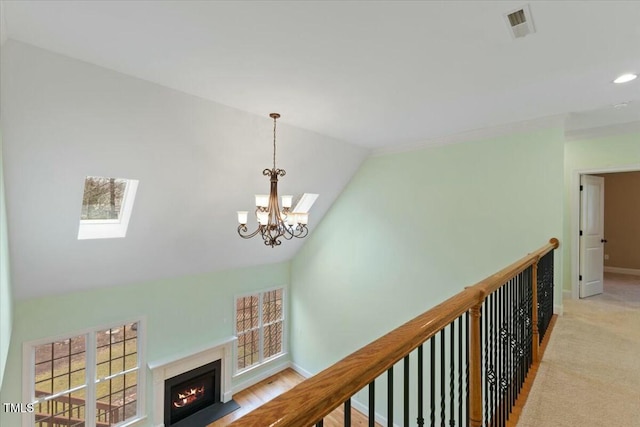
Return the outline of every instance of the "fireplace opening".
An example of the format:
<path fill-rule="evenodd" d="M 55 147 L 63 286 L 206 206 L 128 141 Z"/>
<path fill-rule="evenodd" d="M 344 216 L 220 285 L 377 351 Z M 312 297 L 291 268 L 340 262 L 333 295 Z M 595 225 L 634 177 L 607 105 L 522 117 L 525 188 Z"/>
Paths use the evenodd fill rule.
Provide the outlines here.
<path fill-rule="evenodd" d="M 220 391 L 221 387 L 221 359 L 168 379 L 165 382 L 165 401 L 164 405 L 165 409 L 165 427 L 171 427 L 191 416 L 212 406 L 221 401 Z"/>

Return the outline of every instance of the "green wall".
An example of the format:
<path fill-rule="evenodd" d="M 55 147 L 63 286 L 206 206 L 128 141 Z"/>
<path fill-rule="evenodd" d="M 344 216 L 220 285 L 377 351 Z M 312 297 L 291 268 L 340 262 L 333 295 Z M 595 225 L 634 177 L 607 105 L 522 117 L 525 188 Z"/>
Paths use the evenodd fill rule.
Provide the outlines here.
<path fill-rule="evenodd" d="M 579 185 L 577 176 L 579 172 L 631 167 L 640 170 L 640 132 L 625 135 L 586 140 L 566 141 L 564 157 L 565 161 L 565 204 L 563 244 L 564 275 L 563 279 L 565 291 L 571 290 L 572 259 L 574 251 L 577 251 L 577 242 L 573 239 L 571 231 L 578 228 L 578 224 L 572 224 L 572 214 L 575 214 L 576 207 L 574 201 L 578 200 L 576 192 Z"/>
<path fill-rule="evenodd" d="M 2 137 L 0 132 L 0 390 L 3 383 L 5 368 L 9 350 L 12 331 L 13 303 L 10 280 L 8 239 L 4 186 L 3 169 L 2 144 Z"/>
<path fill-rule="evenodd" d="M 139 316 L 145 316 L 147 329 L 146 358 L 148 362 L 198 349 L 206 345 L 234 335 L 233 308 L 235 295 L 281 285 L 289 290 L 290 268 L 289 262 L 221 272 L 196 276 L 161 280 L 142 284 L 81 292 L 64 295 L 20 301 L 16 301 L 14 329 L 2 394 L 2 402 L 22 402 L 22 342 L 59 335 L 121 321 Z M 0 413 L 0 425 L 15 426 L 20 424 L 19 415 Z M 260 375 L 269 368 L 268 366 L 233 379 L 234 385 Z M 146 410 L 149 415 L 152 409 L 151 374 L 148 370 Z M 151 415 L 143 425 L 151 425 Z"/>
<path fill-rule="evenodd" d="M 314 374 L 348 354 L 468 286 L 473 284 L 562 234 L 563 166 L 563 135 L 561 129 L 555 129 L 374 157 L 367 160 L 299 253 L 292 262 L 292 352 L 294 363 Z"/>

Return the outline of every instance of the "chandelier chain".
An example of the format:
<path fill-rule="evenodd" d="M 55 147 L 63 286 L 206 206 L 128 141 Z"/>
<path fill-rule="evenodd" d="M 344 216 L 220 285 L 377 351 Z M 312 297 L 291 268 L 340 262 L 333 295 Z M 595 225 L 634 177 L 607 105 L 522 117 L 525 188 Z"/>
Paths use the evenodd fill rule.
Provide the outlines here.
<path fill-rule="evenodd" d="M 276 123 L 277 117 L 274 116 L 273 136 L 273 168 L 275 171 L 276 167 Z"/>

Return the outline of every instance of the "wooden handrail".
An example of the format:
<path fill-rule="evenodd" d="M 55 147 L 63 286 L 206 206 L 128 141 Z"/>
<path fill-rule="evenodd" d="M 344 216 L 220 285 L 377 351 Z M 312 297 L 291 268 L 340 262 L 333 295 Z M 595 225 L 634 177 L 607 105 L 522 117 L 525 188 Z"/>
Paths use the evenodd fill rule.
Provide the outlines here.
<path fill-rule="evenodd" d="M 423 343 L 435 335 L 461 315 L 482 303 L 487 296 L 524 270 L 538 261 L 541 256 L 558 247 L 559 242 L 554 237 L 548 244 L 515 262 L 491 276 L 464 290 L 378 339 L 347 356 L 333 365 L 244 416 L 230 425 L 234 427 L 261 425 L 277 427 L 307 427 L 316 423 Z"/>

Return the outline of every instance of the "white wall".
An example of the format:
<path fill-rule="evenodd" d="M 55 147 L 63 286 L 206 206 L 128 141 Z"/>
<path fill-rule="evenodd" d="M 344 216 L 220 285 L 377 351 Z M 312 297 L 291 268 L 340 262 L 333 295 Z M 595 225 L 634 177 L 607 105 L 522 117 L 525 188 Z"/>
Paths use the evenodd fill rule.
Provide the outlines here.
<path fill-rule="evenodd" d="M 0 391 L 2 387 L 12 333 L 13 321 L 13 299 L 11 281 L 9 255 L 9 243 L 7 229 L 5 197 L 4 186 L 4 171 L 2 151 L 2 135 L 0 131 Z"/>

